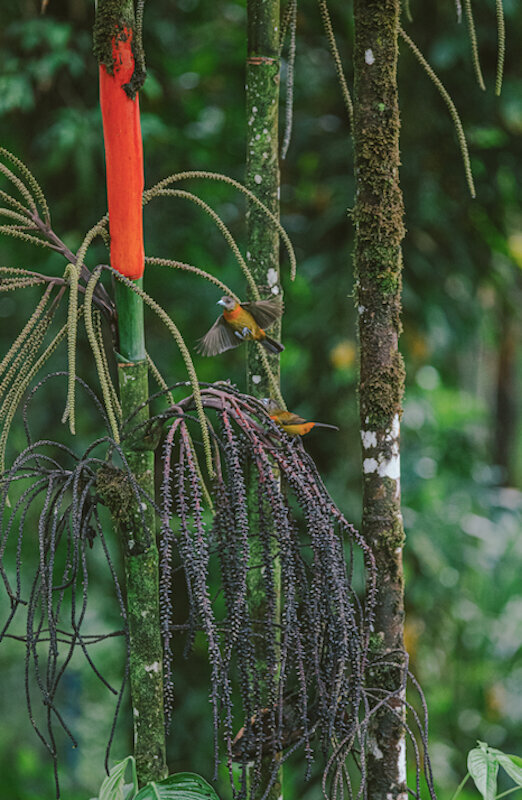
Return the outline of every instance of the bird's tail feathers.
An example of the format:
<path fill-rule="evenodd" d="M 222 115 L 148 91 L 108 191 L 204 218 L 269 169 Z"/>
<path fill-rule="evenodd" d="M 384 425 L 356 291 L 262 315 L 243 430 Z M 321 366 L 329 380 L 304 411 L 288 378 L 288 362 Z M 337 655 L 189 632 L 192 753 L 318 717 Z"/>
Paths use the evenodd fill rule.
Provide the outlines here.
<path fill-rule="evenodd" d="M 265 348 L 269 352 L 275 354 L 281 353 L 284 349 L 284 346 L 279 342 L 269 336 L 265 334 L 265 338 L 261 339 L 261 343 Z"/>

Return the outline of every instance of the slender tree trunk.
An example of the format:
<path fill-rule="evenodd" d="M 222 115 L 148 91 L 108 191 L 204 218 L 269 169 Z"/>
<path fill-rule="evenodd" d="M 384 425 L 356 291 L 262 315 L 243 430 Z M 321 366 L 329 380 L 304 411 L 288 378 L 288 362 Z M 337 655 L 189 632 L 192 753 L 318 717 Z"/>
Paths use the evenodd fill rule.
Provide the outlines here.
<path fill-rule="evenodd" d="M 279 0 L 247 0 L 246 116 L 247 126 L 247 154 L 246 185 L 275 215 L 279 216 L 278 110 L 279 100 L 279 36 L 280 14 Z M 279 275 L 279 234 L 256 205 L 250 204 L 247 217 L 248 234 L 247 261 L 263 298 L 280 296 L 281 290 Z M 255 396 L 261 398 L 273 395 L 257 346 L 249 343 L 247 358 L 247 390 Z M 254 619 L 264 620 L 266 615 L 266 602 L 263 577 L 257 568 L 250 573 L 249 587 L 251 598 L 251 612 Z M 278 800 L 282 795 L 282 769 L 280 772 L 266 800 Z M 267 757 L 261 776 L 261 787 L 265 786 L 272 773 L 271 760 Z M 279 380 L 279 357 L 266 354 L 277 381 Z M 268 668 L 260 648 L 256 667 L 262 674 Z M 262 564 L 262 557 L 257 552 L 255 538 L 252 545 L 252 564 Z M 275 338 L 280 338 L 281 326 L 279 322 L 271 330 Z M 281 583 L 276 569 L 275 577 L 276 587 Z"/>
<path fill-rule="evenodd" d="M 144 261 L 142 224 L 143 160 L 137 91 L 143 76 L 135 69 L 134 54 L 140 52 L 141 42 L 137 41 L 132 0 L 98 0 L 94 33 L 94 49 L 100 65 L 100 83 L 106 159 L 112 267 L 141 285 Z M 162 649 L 160 632 L 158 577 L 158 553 L 155 534 L 155 510 L 150 502 L 141 500 L 127 509 L 113 508 L 124 551 L 127 611 L 130 641 L 130 682 L 134 729 L 134 752 L 140 785 L 166 776 Z M 129 287 L 116 282 L 116 306 L 118 314 L 120 396 L 124 420 L 130 417 L 148 398 L 148 369 L 146 359 L 142 300 Z M 124 454 L 136 482 L 150 498 L 154 499 L 154 453 L 138 441 L 127 439 L 123 446 Z M 133 416 L 133 425 L 139 425 L 148 419 L 149 410 L 146 404 Z"/>
<path fill-rule="evenodd" d="M 370 685 L 389 692 L 400 690 L 404 675 L 402 551 L 404 536 L 400 505 L 399 429 L 404 379 L 403 361 L 398 351 L 398 338 L 400 333 L 401 243 L 404 234 L 402 194 L 399 185 L 399 118 L 397 88 L 397 34 L 400 0 L 354 0 L 355 38 L 354 67 L 355 77 L 354 130 L 356 185 L 355 225 L 356 229 L 355 261 L 359 318 L 360 355 L 360 411 L 363 458 L 363 502 L 362 531 L 375 554 L 378 570 L 378 600 L 372 646 L 372 660 L 378 663 L 367 679 Z M 368 756 L 368 791 L 370 800 L 406 800 L 405 734 L 402 723 L 404 708 L 400 697 L 380 709 L 372 720 Z"/>

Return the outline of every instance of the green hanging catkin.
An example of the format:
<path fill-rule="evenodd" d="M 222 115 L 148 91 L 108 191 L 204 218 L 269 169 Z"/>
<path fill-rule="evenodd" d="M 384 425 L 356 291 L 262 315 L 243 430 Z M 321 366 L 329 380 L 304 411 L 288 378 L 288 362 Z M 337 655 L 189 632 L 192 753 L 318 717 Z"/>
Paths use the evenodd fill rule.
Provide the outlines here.
<path fill-rule="evenodd" d="M 25 164 L 7 149 L 0 147 L 0 155 L 3 155 L 13 163 L 27 180 L 31 187 L 36 201 L 40 206 L 43 211 L 45 221 L 48 225 L 50 222 L 50 214 L 48 204 L 42 189 L 31 172 Z"/>
<path fill-rule="evenodd" d="M 8 217 L 15 220 L 25 226 L 28 226 L 30 223 L 28 217 L 20 212 L 14 211 L 11 209 L 4 208 L 0 208 L 0 215 Z"/>
<path fill-rule="evenodd" d="M 108 373 L 108 365 L 104 361 L 102 355 L 102 350 L 99 346 L 94 327 L 92 315 L 92 300 L 95 287 L 99 279 L 102 270 L 102 266 L 98 266 L 93 272 L 87 284 L 84 301 L 84 322 L 88 338 L 96 365 L 98 376 L 102 390 L 105 408 L 111 428 L 113 437 L 116 443 L 120 441 L 118 424 L 114 408 L 112 399 L 110 375 Z"/>
<path fill-rule="evenodd" d="M 11 360 L 20 350 L 23 346 L 27 338 L 40 318 L 49 300 L 52 287 L 49 286 L 45 291 L 36 308 L 0 363 L 0 376 L 3 374 Z M 0 392 L 3 390 L 0 387 Z"/>
<path fill-rule="evenodd" d="M 112 404 L 120 421 L 122 418 L 122 411 L 119 398 L 110 375 L 110 371 L 107 359 L 106 350 L 104 345 L 102 329 L 102 317 L 101 313 L 97 308 L 93 312 L 93 316 L 94 330 L 102 360 L 105 374 L 107 378 L 111 397 Z"/>
<path fill-rule="evenodd" d="M 502 0 L 496 0 L 497 23 L 498 39 L 497 67 L 495 92 L 497 96 L 500 96 L 502 88 L 505 53 L 505 24 L 503 4 Z"/>
<path fill-rule="evenodd" d="M 464 7 L 467 21 L 472 53 L 472 61 L 477 81 L 481 89 L 485 91 L 486 89 L 480 64 L 476 33 L 471 3 L 471 0 L 464 0 Z"/>
<path fill-rule="evenodd" d="M 339 82 L 344 102 L 348 115 L 350 126 L 350 130 L 353 131 L 354 116 L 353 113 L 353 104 L 346 80 L 342 63 L 335 38 L 326 0 L 318 0 L 319 8 L 324 28 L 336 69 Z"/>
<path fill-rule="evenodd" d="M 37 212 L 36 202 L 28 189 L 20 178 L 19 178 L 6 166 L 0 162 L 0 172 L 15 186 L 26 201 L 28 206 L 33 212 Z"/>
<path fill-rule="evenodd" d="M 287 10 L 289 16 L 286 24 L 290 30 L 290 39 L 288 51 L 286 79 L 285 125 L 283 140 L 281 147 L 281 159 L 285 159 L 287 154 L 291 138 L 293 123 L 294 78 L 295 68 L 296 46 L 297 12 L 297 0 L 290 0 Z"/>
<path fill-rule="evenodd" d="M 157 366 L 153 360 L 148 352 L 146 354 L 147 363 L 151 374 L 156 382 L 160 388 L 165 394 L 165 396 L 170 406 L 173 406 L 175 403 L 172 393 L 169 389 L 167 383 L 161 374 Z"/>
<path fill-rule="evenodd" d="M 399 27 L 399 33 L 407 44 L 438 90 L 445 102 L 449 110 L 450 114 L 455 126 L 464 166 L 467 183 L 472 199 L 476 196 L 469 155 L 467 144 L 461 120 L 454 103 L 448 92 L 440 80 L 419 49 L 401 27 Z"/>
<path fill-rule="evenodd" d="M 30 371 L 18 387 L 16 397 L 13 397 L 4 423 L 4 427 L 0 436 L 0 475 L 5 471 L 5 455 L 8 437 L 13 418 L 19 403 L 28 386 L 33 378 L 54 352 L 59 344 L 66 336 L 68 329 L 67 323 L 60 330 L 39 358 L 34 364 Z M 77 316 L 80 317 L 83 309 L 80 309 Z"/>
<path fill-rule="evenodd" d="M 24 219 L 26 224 L 30 224 L 32 220 L 31 220 L 28 209 L 24 205 L 14 198 L 8 193 L 3 190 L 0 190 L 0 198 L 10 205 L 14 208 L 18 209 L 24 215 Z"/>
<path fill-rule="evenodd" d="M 79 278 L 78 271 L 75 265 L 69 263 L 66 268 L 64 275 L 69 284 L 69 301 L 67 326 L 68 350 L 68 386 L 66 406 L 62 418 L 62 424 L 69 420 L 69 427 L 71 434 L 75 435 L 75 398 L 76 376 L 76 355 L 77 333 L 78 305 L 78 282 Z"/>
<path fill-rule="evenodd" d="M 278 381 L 276 379 L 273 373 L 268 360 L 265 349 L 259 341 L 254 344 L 256 344 L 262 363 L 275 398 L 280 409 L 286 410 L 286 405 L 281 393 Z"/>
<path fill-rule="evenodd" d="M 13 225 L 0 225 L 0 233 L 2 233 L 38 246 L 45 247 L 50 247 L 51 245 L 46 240 L 37 238 L 37 237 L 19 230 L 17 226 Z"/>
<path fill-rule="evenodd" d="M 18 390 L 21 385 L 25 385 L 24 382 L 27 375 L 31 368 L 43 340 L 52 321 L 52 313 L 49 312 L 40 319 L 28 338 L 22 352 L 18 354 L 9 371 L 6 375 L 0 388 L 2 395 L 7 388 L 9 382 L 11 385 L 0 407 L 0 419 L 4 418 L 11 408 L 14 397 L 18 397 Z"/>

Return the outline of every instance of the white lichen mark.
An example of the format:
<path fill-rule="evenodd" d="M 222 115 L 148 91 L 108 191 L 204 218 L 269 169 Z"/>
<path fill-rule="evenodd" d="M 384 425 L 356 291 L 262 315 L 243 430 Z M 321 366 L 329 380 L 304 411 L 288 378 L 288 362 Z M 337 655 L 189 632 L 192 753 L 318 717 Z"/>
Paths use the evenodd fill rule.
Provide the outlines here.
<path fill-rule="evenodd" d="M 365 52 L 365 62 L 367 65 L 371 65 L 375 62 L 375 58 L 373 52 L 369 47 Z"/>
<path fill-rule="evenodd" d="M 267 273 L 267 282 L 269 287 L 271 287 L 275 286 L 278 282 L 278 275 L 277 271 L 273 268 L 270 268 Z"/>
<path fill-rule="evenodd" d="M 377 436 L 376 432 L 372 431 L 367 431 L 361 430 L 360 434 L 361 434 L 362 445 L 364 449 L 368 449 L 372 447 L 377 447 Z"/>
<path fill-rule="evenodd" d="M 398 482 L 400 478 L 400 463 L 399 442 L 400 424 L 398 415 L 395 415 L 391 427 L 384 437 L 384 441 L 389 445 L 390 454 L 386 458 L 383 453 L 378 453 L 376 458 L 372 457 L 363 459 L 363 470 L 364 474 L 376 473 L 381 477 L 387 477 Z M 365 449 L 377 446 L 377 436 L 375 432 L 369 431 L 361 431 L 361 438 Z"/>

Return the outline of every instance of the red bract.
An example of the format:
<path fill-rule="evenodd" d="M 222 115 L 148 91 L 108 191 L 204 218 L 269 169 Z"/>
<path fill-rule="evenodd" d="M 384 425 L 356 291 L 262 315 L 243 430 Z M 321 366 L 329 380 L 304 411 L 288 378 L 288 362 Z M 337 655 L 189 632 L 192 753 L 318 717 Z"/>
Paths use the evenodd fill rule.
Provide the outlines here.
<path fill-rule="evenodd" d="M 111 265 L 123 275 L 133 280 L 142 277 L 144 269 L 143 223 L 142 216 L 142 197 L 144 184 L 143 169 L 143 155 L 138 96 L 131 100 L 122 86 L 129 82 L 134 71 L 134 58 L 131 48 L 132 31 L 125 31 L 126 40 L 113 40 L 114 75 L 109 74 L 105 66 L 100 65 L 100 101 L 103 123 L 106 166 L 106 175 L 111 245 Z"/>

